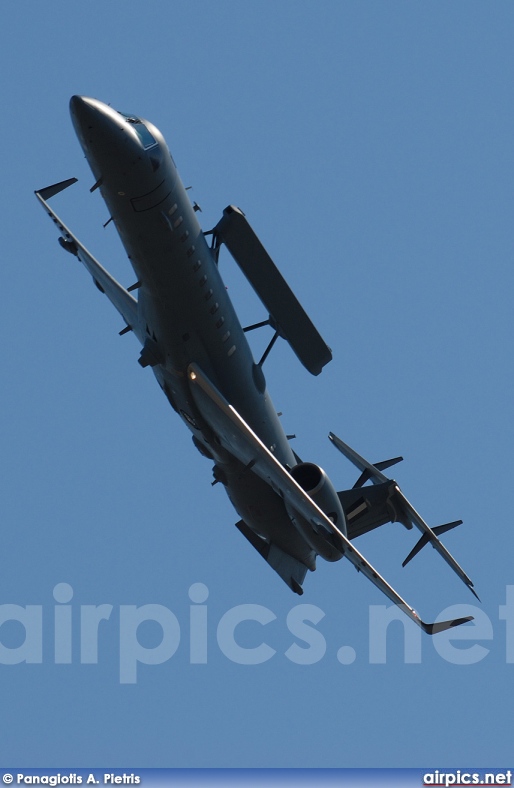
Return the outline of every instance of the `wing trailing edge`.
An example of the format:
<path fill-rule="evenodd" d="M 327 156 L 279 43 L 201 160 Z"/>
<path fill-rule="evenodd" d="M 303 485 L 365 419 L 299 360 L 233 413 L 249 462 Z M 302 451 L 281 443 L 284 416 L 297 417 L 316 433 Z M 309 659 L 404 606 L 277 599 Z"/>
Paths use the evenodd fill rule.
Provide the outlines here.
<path fill-rule="evenodd" d="M 417 613 L 389 584 L 374 568 L 300 486 L 247 424 L 236 410 L 228 402 L 203 372 L 197 364 L 189 364 L 188 375 L 192 394 L 202 414 L 216 434 L 222 445 L 242 462 L 247 465 L 273 488 L 282 499 L 314 526 L 321 525 L 336 536 L 344 552 L 344 556 L 386 596 L 395 604 L 412 620 L 428 634 L 432 635 L 473 620 L 472 616 L 443 622 L 429 623 L 424 622 Z"/>
<path fill-rule="evenodd" d="M 67 251 L 76 256 L 89 272 L 99 290 L 106 295 L 125 321 L 127 328 L 131 328 L 142 343 L 143 339 L 140 333 L 138 323 L 138 309 L 137 300 L 119 283 L 109 273 L 90 253 L 70 230 L 63 223 L 47 202 L 50 198 L 77 182 L 77 178 L 71 178 L 36 191 L 35 195 L 60 232 L 59 243 Z"/>

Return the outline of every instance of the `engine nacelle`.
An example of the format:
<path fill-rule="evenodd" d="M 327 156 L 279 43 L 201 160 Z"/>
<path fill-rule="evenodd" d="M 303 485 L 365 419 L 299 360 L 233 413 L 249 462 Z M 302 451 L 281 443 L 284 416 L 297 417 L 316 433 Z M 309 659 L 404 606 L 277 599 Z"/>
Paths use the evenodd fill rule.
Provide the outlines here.
<path fill-rule="evenodd" d="M 323 469 L 312 463 L 300 463 L 291 470 L 291 475 L 299 485 L 346 537 L 347 534 L 346 523 L 342 506 L 334 486 Z M 342 557 L 344 550 L 344 545 L 335 533 L 330 533 L 323 527 L 317 528 L 296 511 L 288 507 L 288 513 L 295 525 L 312 548 L 327 561 L 337 561 Z"/>

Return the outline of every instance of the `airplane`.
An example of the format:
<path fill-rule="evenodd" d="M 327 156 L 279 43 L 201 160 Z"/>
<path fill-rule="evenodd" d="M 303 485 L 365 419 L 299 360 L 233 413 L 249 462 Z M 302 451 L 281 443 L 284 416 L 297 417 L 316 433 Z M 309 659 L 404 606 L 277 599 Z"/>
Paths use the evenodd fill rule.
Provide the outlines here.
<path fill-rule="evenodd" d="M 202 456 L 213 462 L 213 484 L 222 483 L 239 517 L 237 528 L 294 593 L 301 594 L 307 571 L 315 571 L 317 555 L 332 563 L 344 557 L 430 636 L 472 620 L 472 616 L 429 624 L 396 592 L 355 547 L 354 539 L 388 522 L 399 522 L 407 529 L 417 528 L 422 535 L 403 563 L 404 567 L 426 544 L 431 544 L 478 599 L 472 582 L 437 536 L 461 524 L 461 520 L 430 528 L 401 491 L 397 483 L 382 472 L 402 460 L 401 456 L 372 464 L 331 432 L 328 439 L 361 473 L 352 489 L 337 492 L 324 470 L 314 463 L 302 461 L 292 449 L 267 391 L 263 365 L 278 337 L 284 338 L 305 368 L 317 376 L 333 355 L 238 207 L 228 205 L 216 227 L 204 233 L 197 218 L 199 206 L 190 200 L 161 132 L 151 123 L 135 115 L 123 113 L 98 100 L 76 95 L 69 100 L 73 126 L 96 181 L 89 191 L 100 191 L 119 235 L 135 273 L 136 282 L 126 289 L 116 281 L 62 222 L 47 201 L 77 181 L 74 177 L 34 192 L 59 231 L 59 244 L 85 266 L 99 290 L 107 296 L 124 320 L 120 336 L 132 331 L 142 345 L 138 364 L 151 369 L 170 404 L 191 432 L 193 443 Z M 269 316 L 259 324 L 241 326 L 219 270 L 219 253 L 224 244 L 259 297 Z M 273 327 L 273 337 L 259 361 L 255 361 L 245 333 L 265 325 Z"/>

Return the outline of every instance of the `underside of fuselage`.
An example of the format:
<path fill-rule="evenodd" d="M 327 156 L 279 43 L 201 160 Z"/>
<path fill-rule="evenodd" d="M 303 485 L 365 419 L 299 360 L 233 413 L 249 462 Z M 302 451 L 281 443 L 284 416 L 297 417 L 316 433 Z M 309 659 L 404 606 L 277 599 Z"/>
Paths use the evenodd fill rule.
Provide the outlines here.
<path fill-rule="evenodd" d="M 137 283 L 139 329 L 144 339 L 140 364 L 151 367 L 167 398 L 193 434 L 195 443 L 215 464 L 214 471 L 239 515 L 250 528 L 266 540 L 272 541 L 311 569 L 315 568 L 313 551 L 293 525 L 279 496 L 262 479 L 250 472 L 220 444 L 215 432 L 191 393 L 187 372 L 189 365 L 195 362 L 283 465 L 293 467 L 296 461 L 266 388 L 264 374 L 255 361 L 222 279 L 217 262 L 209 246 L 162 135 L 152 124 L 137 118 L 148 134 L 145 147 L 134 121 L 95 100 L 75 97 L 71 101 L 71 113 L 78 136 L 99 188 L 133 267 Z"/>

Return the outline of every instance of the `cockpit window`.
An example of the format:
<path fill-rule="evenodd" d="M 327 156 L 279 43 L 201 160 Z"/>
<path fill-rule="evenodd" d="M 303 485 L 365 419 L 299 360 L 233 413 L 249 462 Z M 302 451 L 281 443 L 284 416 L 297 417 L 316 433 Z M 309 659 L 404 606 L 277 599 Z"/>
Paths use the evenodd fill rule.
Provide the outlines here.
<path fill-rule="evenodd" d="M 157 144 L 157 141 L 138 117 L 120 112 L 118 113 L 128 121 L 133 127 L 142 143 L 145 150 L 150 148 Z"/>
<path fill-rule="evenodd" d="M 145 125 L 139 122 L 140 123 L 134 123 L 133 126 L 141 141 L 145 149 L 147 149 L 157 144 L 157 142 L 150 132 L 148 130 Z"/>

